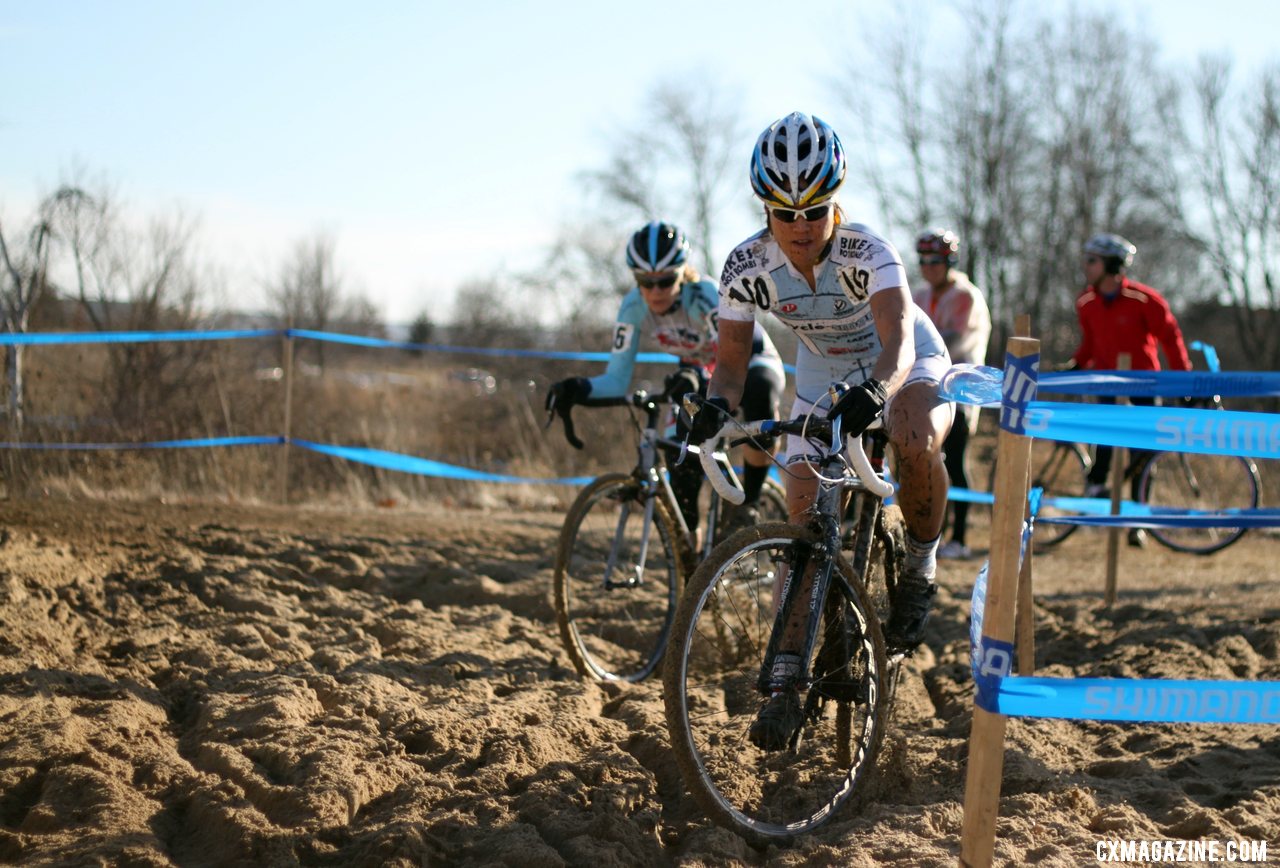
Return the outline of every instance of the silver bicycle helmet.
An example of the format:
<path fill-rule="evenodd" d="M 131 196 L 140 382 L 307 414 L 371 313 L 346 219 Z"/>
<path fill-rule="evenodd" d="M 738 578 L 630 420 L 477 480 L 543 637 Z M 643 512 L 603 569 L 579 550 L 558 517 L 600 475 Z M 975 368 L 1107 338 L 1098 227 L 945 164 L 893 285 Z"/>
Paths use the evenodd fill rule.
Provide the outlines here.
<path fill-rule="evenodd" d="M 1102 233 L 1093 236 L 1084 244 L 1083 249 L 1085 253 L 1099 256 L 1105 259 L 1114 260 L 1116 264 L 1126 268 L 1132 264 L 1136 251 L 1136 246 L 1117 234 Z"/>

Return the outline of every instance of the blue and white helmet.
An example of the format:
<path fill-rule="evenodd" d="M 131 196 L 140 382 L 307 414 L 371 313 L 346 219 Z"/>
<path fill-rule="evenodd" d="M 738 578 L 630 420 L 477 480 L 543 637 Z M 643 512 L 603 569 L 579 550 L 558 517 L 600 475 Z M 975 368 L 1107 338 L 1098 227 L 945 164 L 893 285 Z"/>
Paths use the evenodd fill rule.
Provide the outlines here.
<path fill-rule="evenodd" d="M 650 222 L 636 232 L 631 238 L 626 250 L 626 261 L 629 268 L 636 271 L 657 272 L 676 268 L 683 265 L 688 259 L 690 246 L 683 233 L 675 226 L 662 222 Z"/>
<path fill-rule="evenodd" d="M 789 208 L 799 208 L 821 203 L 832 196 L 845 179 L 846 163 L 843 148 L 833 129 L 821 119 L 797 111 L 770 125 L 758 138 L 751 160 L 750 175 L 754 194 L 766 204 Z"/>

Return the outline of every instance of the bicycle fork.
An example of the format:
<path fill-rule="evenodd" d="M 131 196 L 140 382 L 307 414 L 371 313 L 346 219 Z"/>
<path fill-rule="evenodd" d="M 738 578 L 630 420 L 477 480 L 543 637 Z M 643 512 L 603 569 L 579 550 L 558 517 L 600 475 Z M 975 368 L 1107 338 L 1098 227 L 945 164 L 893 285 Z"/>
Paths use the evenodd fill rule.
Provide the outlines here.
<path fill-rule="evenodd" d="M 794 546 L 787 561 L 787 576 L 781 592 L 781 602 L 777 612 L 757 683 L 758 690 L 767 697 L 792 687 L 810 687 L 812 680 L 810 660 L 819 635 L 824 607 L 833 578 L 844 582 L 834 569 L 840 548 L 838 509 L 839 488 L 820 490 L 815 510 L 820 527 L 819 541 L 811 546 Z M 812 572 L 804 632 L 799 649 L 782 650 L 788 625 L 799 602 L 805 578 L 812 568 Z"/>

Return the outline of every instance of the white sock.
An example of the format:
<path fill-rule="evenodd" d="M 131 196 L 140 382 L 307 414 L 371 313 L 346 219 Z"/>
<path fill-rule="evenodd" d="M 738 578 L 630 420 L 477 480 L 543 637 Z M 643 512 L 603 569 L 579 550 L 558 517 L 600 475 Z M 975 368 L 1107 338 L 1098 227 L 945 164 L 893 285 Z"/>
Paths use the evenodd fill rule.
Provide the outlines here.
<path fill-rule="evenodd" d="M 932 540 L 927 542 L 917 541 L 909 532 L 905 534 L 906 547 L 904 565 L 904 572 L 932 579 L 936 576 L 936 552 L 941 538 L 940 534 Z"/>

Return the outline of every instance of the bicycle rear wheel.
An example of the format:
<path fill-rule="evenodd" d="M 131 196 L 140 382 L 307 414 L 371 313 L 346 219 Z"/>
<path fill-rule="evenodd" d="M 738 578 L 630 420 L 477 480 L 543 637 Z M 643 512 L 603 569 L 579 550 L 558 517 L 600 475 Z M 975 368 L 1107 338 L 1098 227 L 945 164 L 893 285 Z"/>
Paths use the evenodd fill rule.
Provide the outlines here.
<path fill-rule="evenodd" d="M 1254 510 L 1259 504 L 1260 483 L 1255 464 L 1246 457 L 1167 452 L 1153 454 L 1144 468 L 1140 483 L 1142 501 L 1152 507 L 1214 511 L 1233 508 Z M 1176 551 L 1204 555 L 1219 551 L 1236 542 L 1245 532 L 1245 528 L 1185 528 L 1163 527 L 1148 530 L 1157 541 Z"/>
<path fill-rule="evenodd" d="M 887 715 L 884 686 L 887 665 L 880 630 L 868 600 L 843 557 L 836 562 L 841 574 L 856 593 L 848 600 L 834 582 L 826 605 L 810 683 L 802 686 L 801 699 L 806 715 L 793 748 L 769 753 L 751 744 L 747 734 L 764 697 L 759 684 L 774 617 L 774 587 L 798 559 L 807 560 L 818 538 L 811 530 L 798 525 L 771 523 L 739 531 L 715 549 L 693 576 L 677 611 L 669 657 L 664 667 L 664 704 L 673 750 L 687 786 L 710 817 L 756 844 L 785 841 L 816 828 L 853 796 L 874 765 Z"/>
<path fill-rule="evenodd" d="M 625 474 L 607 474 L 588 483 L 570 508 L 561 531 L 555 566 L 555 604 L 562 641 L 580 674 L 600 680 L 640 681 L 657 667 L 670 632 L 679 584 L 676 525 L 661 497 L 653 499 L 653 522 L 645 522 L 645 495 L 636 479 Z"/>

